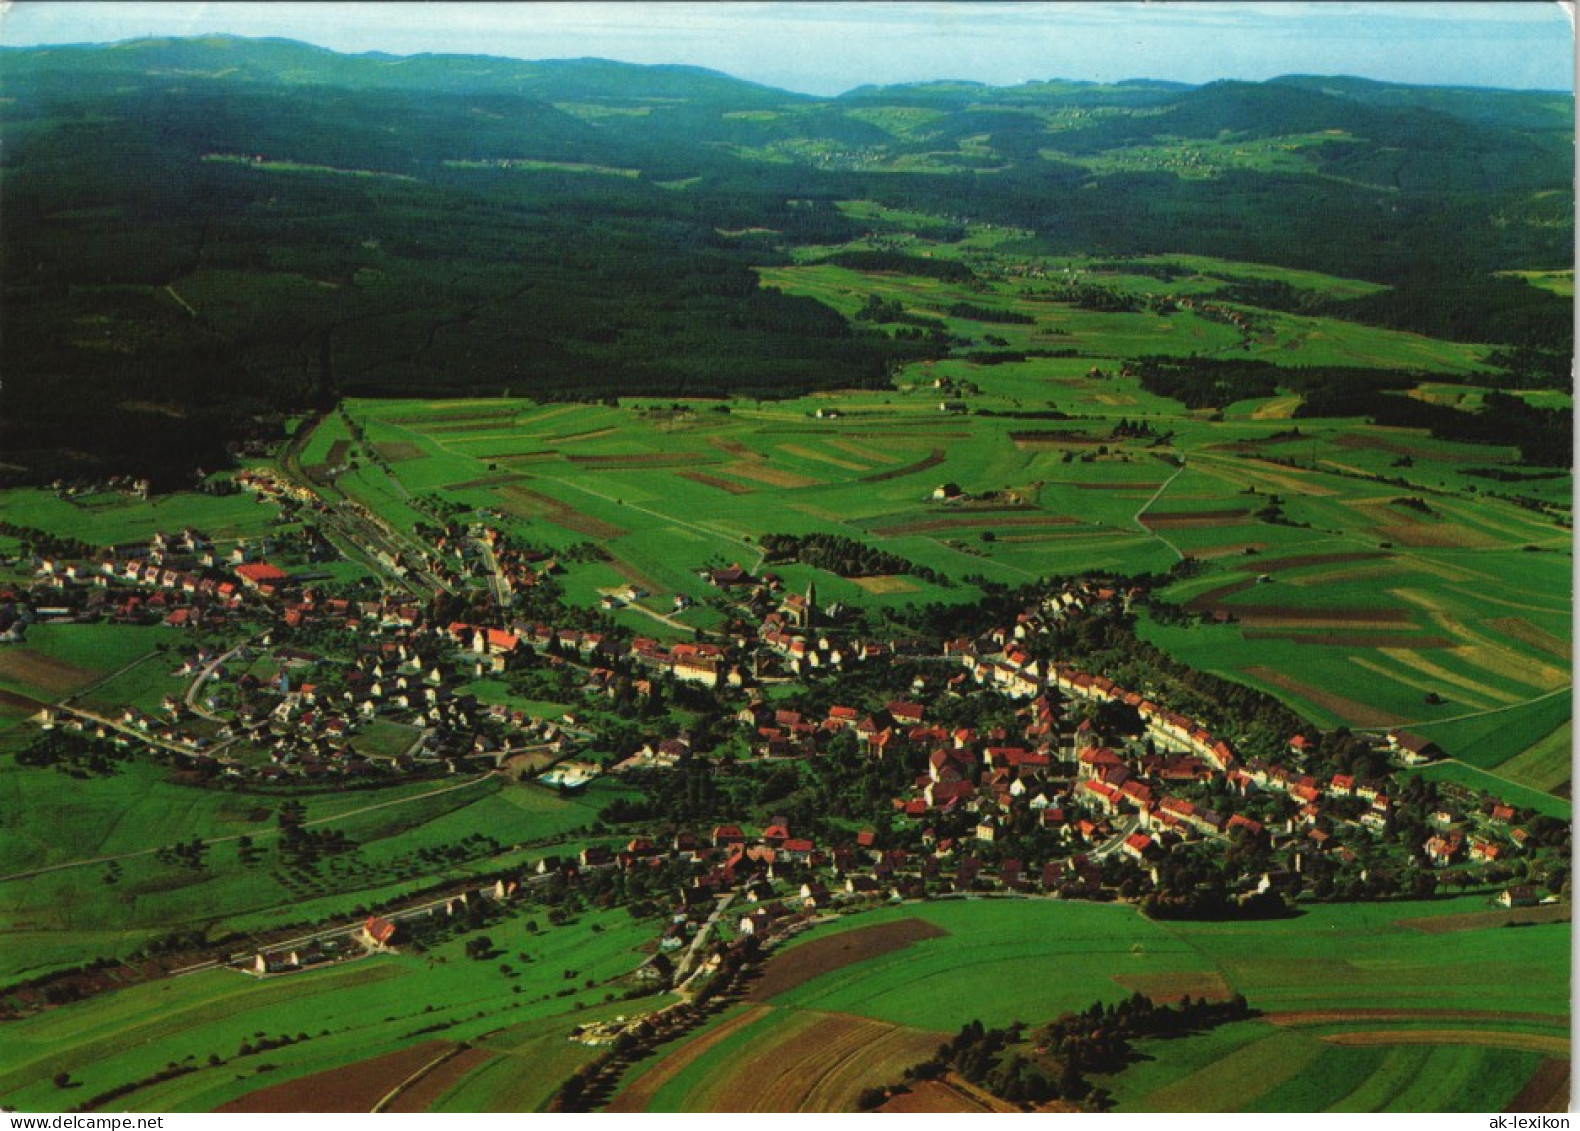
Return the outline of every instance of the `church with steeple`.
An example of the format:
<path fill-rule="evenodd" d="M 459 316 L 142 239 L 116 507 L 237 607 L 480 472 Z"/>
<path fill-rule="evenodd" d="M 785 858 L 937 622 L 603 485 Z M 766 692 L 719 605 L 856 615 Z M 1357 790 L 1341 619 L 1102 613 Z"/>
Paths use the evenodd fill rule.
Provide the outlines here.
<path fill-rule="evenodd" d="M 811 630 L 816 625 L 819 615 L 815 582 L 808 582 L 804 595 L 790 594 L 784 600 L 782 610 L 790 626 L 795 629 L 803 631 Z"/>

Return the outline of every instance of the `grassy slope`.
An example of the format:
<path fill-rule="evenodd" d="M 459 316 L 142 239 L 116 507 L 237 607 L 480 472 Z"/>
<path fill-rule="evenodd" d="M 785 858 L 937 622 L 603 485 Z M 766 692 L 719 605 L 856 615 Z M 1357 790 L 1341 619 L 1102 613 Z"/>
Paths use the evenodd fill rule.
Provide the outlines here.
<path fill-rule="evenodd" d="M 464 867 L 439 867 L 417 856 L 423 847 L 456 844 L 472 836 L 491 836 L 508 851 L 501 861 L 535 859 L 543 849 L 510 852 L 513 845 L 538 843 L 590 823 L 608 798 L 600 786 L 573 800 L 533 785 L 501 785 L 499 780 L 332 821 L 359 846 L 352 854 L 330 858 L 311 878 L 280 869 L 272 845 L 274 801 L 166 784 L 156 769 L 133 765 L 114 777 L 76 782 L 72 791 L 62 791 L 55 771 L 15 769 L 0 775 L 0 791 L 18 805 L 0 828 L 0 841 L 18 868 L 136 852 L 190 838 L 250 834 L 262 851 L 258 863 L 243 864 L 233 843 L 212 846 L 201 871 L 162 863 L 149 854 L 124 859 L 112 884 L 104 864 L 68 869 L 0 884 L 4 905 L 0 975 L 21 978 L 104 953 L 105 940 L 115 940 L 108 953 L 127 953 L 136 942 L 173 929 L 258 929 L 340 915 L 358 902 L 388 899 Z M 424 782 L 384 789 L 305 798 L 309 821 L 418 795 L 454 782 Z M 73 830 L 70 838 L 41 839 L 36 832 L 45 818 L 53 828 Z M 79 947 L 84 932 L 96 941 Z"/>
<path fill-rule="evenodd" d="M 211 1051 L 230 1062 L 134 1094 L 122 1103 L 134 1110 L 207 1110 L 249 1090 L 376 1055 L 426 1039 L 471 1039 L 490 1031 L 489 1046 L 506 1046 L 513 1026 L 568 1028 L 568 1015 L 595 1007 L 602 1011 L 608 982 L 629 972 L 640 958 L 634 949 L 653 931 L 620 911 L 583 915 L 577 923 L 531 935 L 522 930 L 523 915 L 487 929 L 488 936 L 506 953 L 489 961 L 468 960 L 458 939 L 425 954 L 370 959 L 263 982 L 225 970 L 138 986 L 7 1026 L 0 1093 L 23 1110 L 58 1110 L 108 1087 L 139 1078 L 189 1056 L 201 1067 Z M 260 1034 L 300 1033 L 313 1036 L 307 1043 L 233 1062 L 238 1044 Z M 60 1093 L 48 1082 L 51 1073 L 65 1069 L 82 1082 L 82 1088 Z M 261 1078 L 254 1074 L 262 1062 L 276 1067 Z M 437 1032 L 413 1033 L 433 1025 Z"/>
<path fill-rule="evenodd" d="M 1482 910 L 1484 897 L 1464 897 L 1424 903 L 1313 906 L 1297 919 L 1271 923 L 1151 923 L 1127 908 L 1037 901 L 952 901 L 885 909 L 844 918 L 819 933 L 843 931 L 898 918 L 921 917 L 951 933 L 817 978 L 773 999 L 778 1010 L 827 1009 L 949 1032 L 973 1018 L 990 1025 L 1041 1019 L 1130 992 L 1114 980 L 1130 974 L 1215 971 L 1263 1011 L 1376 1008 L 1556 1014 L 1567 999 L 1568 925 L 1511 932 L 1491 929 L 1431 935 L 1394 925 L 1398 919 Z M 1281 1028 L 1260 1020 L 1238 1023 L 1190 1039 L 1144 1043 L 1145 1060 L 1104 1083 L 1118 1098 L 1121 1110 L 1492 1110 L 1508 1101 L 1541 1059 L 1537 1053 L 1470 1046 L 1334 1046 L 1320 1039 L 1326 1033 L 1431 1027 L 1567 1034 L 1567 1021 L 1381 1022 L 1338 1017 L 1318 1029 Z M 752 1039 L 745 1029 L 689 1065 L 654 1098 L 655 1111 L 687 1102 Z"/>

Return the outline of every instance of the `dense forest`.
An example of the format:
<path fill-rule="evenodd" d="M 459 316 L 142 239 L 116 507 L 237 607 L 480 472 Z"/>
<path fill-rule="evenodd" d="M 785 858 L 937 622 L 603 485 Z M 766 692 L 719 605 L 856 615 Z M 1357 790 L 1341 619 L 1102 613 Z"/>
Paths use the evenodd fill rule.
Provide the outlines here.
<path fill-rule="evenodd" d="M 215 38 L 1 51 L 0 249 L 7 264 L 0 327 L 8 352 L 0 424 L 10 478 L 48 478 L 67 467 L 137 470 L 167 485 L 223 458 L 227 443 L 277 430 L 280 414 L 354 395 L 529 395 L 545 399 L 630 394 L 788 396 L 816 388 L 883 386 L 904 360 L 938 353 L 941 344 L 762 286 L 753 268 L 788 263 L 792 248 L 844 244 L 864 232 L 835 202 L 862 199 L 938 217 L 1019 227 L 1025 251 L 1123 256 L 1183 251 L 1325 271 L 1386 285 L 1366 298 L 1324 302 L 1321 313 L 1522 350 L 1528 370 L 1555 373 L 1571 351 L 1570 301 L 1497 271 L 1568 267 L 1572 249 L 1572 99 L 1565 95 L 1454 92 L 1326 79 L 1207 85 L 1038 83 L 1000 89 L 961 83 L 862 89 L 832 100 L 789 94 L 694 68 L 440 57 L 344 56 L 289 41 Z M 1304 167 L 1228 167 L 1209 179 L 1127 166 L 1099 173 L 1081 161 L 1138 146 L 1295 138 L 1323 132 L 1324 144 L 1290 147 Z M 833 263 L 970 285 L 969 266 L 891 251 L 834 254 Z M 1250 284 L 1230 297 L 1281 309 L 1316 299 Z M 927 113 L 925 130 L 884 129 L 886 113 Z M 966 304 L 955 316 L 991 321 L 990 309 Z"/>
<path fill-rule="evenodd" d="M 852 578 L 899 574 L 909 574 L 935 583 L 946 584 L 947 580 L 935 571 L 890 553 L 846 537 L 825 533 L 802 535 L 767 533 L 760 537 L 765 563 L 801 562 L 843 577 Z"/>

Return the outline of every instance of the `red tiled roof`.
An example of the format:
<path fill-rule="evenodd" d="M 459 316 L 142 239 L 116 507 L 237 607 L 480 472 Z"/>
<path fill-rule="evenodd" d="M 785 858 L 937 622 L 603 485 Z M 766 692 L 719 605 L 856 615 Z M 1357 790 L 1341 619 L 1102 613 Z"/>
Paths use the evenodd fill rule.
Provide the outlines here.
<path fill-rule="evenodd" d="M 499 629 L 488 629 L 486 635 L 486 642 L 488 647 L 502 651 L 510 651 L 516 648 L 519 642 L 519 636 Z"/>
<path fill-rule="evenodd" d="M 386 945 L 396 932 L 395 924 L 385 919 L 374 916 L 367 919 L 363 928 L 366 935 L 379 945 Z"/>
<path fill-rule="evenodd" d="M 285 580 L 287 576 L 283 571 L 267 563 L 260 562 L 246 564 L 236 567 L 233 571 L 235 575 L 246 581 L 258 584 Z"/>

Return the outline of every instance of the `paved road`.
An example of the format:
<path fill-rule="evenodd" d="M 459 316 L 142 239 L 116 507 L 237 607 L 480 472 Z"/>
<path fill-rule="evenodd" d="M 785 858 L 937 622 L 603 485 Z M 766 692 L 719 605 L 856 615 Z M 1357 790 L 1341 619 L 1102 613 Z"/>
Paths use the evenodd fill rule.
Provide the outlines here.
<path fill-rule="evenodd" d="M 491 595 L 500 613 L 508 613 L 511 606 L 511 596 L 509 584 L 499 567 L 496 555 L 485 538 L 471 538 L 472 543 L 479 549 L 488 571 L 488 581 Z"/>
<path fill-rule="evenodd" d="M 701 949 L 717 924 L 722 914 L 734 899 L 735 893 L 730 892 L 719 897 L 714 911 L 698 930 L 675 972 L 674 984 L 677 991 L 683 990 L 688 982 L 697 972 L 694 968 Z"/>
<path fill-rule="evenodd" d="M 1139 829 L 1140 821 L 1139 816 L 1131 816 L 1124 821 L 1120 828 L 1111 839 L 1089 854 L 1090 858 L 1096 860 L 1104 859 L 1122 846 L 1126 838 Z"/>
<path fill-rule="evenodd" d="M 218 716 L 198 706 L 197 701 L 204 685 L 217 670 L 243 649 L 251 644 L 254 638 L 250 638 L 239 643 L 207 665 L 197 676 L 187 690 L 185 700 L 186 707 L 195 714 L 210 721 L 225 721 Z"/>

